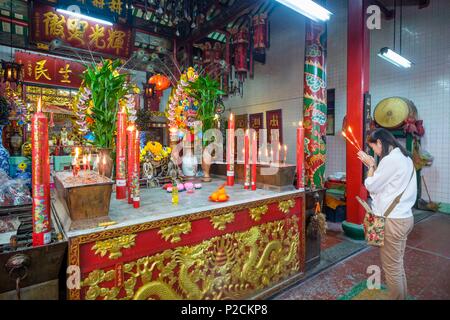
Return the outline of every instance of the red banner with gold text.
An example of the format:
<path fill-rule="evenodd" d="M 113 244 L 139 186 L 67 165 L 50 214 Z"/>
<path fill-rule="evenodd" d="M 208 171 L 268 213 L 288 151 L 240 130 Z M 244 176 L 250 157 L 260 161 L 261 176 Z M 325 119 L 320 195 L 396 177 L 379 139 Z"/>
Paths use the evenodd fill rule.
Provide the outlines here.
<path fill-rule="evenodd" d="M 48 56 L 23 52 L 15 52 L 15 61 L 18 63 L 23 64 L 23 81 L 27 83 L 45 84 L 73 88 L 79 88 L 81 84 L 82 80 L 80 76 L 84 72 L 85 68 L 82 64 L 70 60 L 66 60 Z"/>
<path fill-rule="evenodd" d="M 129 58 L 131 51 L 132 37 L 132 33 L 131 29 L 118 24 L 111 26 L 106 25 L 81 18 L 68 15 L 64 13 L 56 12 L 55 8 L 43 5 L 35 4 L 32 16 L 32 39 L 36 42 L 50 42 L 55 39 L 59 38 L 69 46 L 99 53 L 103 53 L 108 55 Z"/>

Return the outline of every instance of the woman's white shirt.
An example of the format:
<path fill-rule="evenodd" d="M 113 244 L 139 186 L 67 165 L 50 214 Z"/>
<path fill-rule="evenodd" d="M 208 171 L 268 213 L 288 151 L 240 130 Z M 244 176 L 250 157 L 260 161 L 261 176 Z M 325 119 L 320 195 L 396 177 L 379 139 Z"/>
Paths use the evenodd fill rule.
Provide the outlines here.
<path fill-rule="evenodd" d="M 365 186 L 371 196 L 373 201 L 372 206 L 373 212 L 377 215 L 382 216 L 390 205 L 399 194 L 405 190 L 398 204 L 390 214 L 389 218 L 399 219 L 402 218 L 408 218 L 412 216 L 412 208 L 416 202 L 417 192 L 417 185 L 416 174 L 413 162 L 409 157 L 404 156 L 399 148 L 395 148 L 386 156 L 381 160 L 373 176 L 365 178 Z M 414 169 L 414 176 L 410 182 L 412 170 Z"/>

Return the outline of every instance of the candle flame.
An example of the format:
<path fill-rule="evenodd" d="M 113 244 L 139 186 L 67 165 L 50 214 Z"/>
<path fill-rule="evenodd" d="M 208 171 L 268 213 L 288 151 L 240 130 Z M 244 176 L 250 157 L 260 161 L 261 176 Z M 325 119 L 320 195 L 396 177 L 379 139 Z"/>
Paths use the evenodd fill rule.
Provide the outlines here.
<path fill-rule="evenodd" d="M 285 143 L 284 148 L 284 150 L 287 151 L 287 145 Z"/>
<path fill-rule="evenodd" d="M 302 127 L 303 126 L 303 122 L 301 121 L 299 121 L 299 127 Z"/>
<path fill-rule="evenodd" d="M 39 97 L 37 107 L 37 112 L 41 112 L 42 108 L 41 107 L 41 97 Z"/>
<path fill-rule="evenodd" d="M 230 121 L 233 121 L 233 113 L 231 113 L 230 116 Z"/>
<path fill-rule="evenodd" d="M 130 124 L 132 125 L 129 125 L 127 129 L 128 131 L 132 131 L 136 129 L 135 128 L 134 124 Z"/>
<path fill-rule="evenodd" d="M 124 113 L 126 113 L 126 109 L 125 106 L 122 106 L 121 112 Z"/>

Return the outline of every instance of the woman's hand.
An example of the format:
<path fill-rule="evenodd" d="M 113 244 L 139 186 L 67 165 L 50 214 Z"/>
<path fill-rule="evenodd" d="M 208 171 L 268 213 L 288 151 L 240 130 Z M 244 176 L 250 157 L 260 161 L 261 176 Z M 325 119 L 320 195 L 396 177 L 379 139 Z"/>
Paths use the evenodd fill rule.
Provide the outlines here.
<path fill-rule="evenodd" d="M 376 165 L 375 159 L 371 156 L 367 154 L 363 151 L 359 151 L 357 155 L 358 155 L 358 157 L 368 168 L 373 167 L 373 169 Z"/>

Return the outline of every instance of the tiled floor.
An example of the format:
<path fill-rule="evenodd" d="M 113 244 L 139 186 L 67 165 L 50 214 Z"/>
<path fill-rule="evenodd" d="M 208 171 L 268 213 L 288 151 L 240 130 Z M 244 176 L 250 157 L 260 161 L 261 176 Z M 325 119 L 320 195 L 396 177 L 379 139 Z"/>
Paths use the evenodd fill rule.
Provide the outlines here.
<path fill-rule="evenodd" d="M 405 254 L 405 267 L 408 281 L 409 295 L 411 299 L 450 299 L 450 215 L 436 213 L 423 219 L 417 223 L 409 237 Z M 381 266 L 378 249 L 371 247 L 367 248 L 342 261 L 284 292 L 274 297 L 274 299 L 289 300 L 298 299 L 302 300 L 317 299 L 339 299 L 360 288 L 364 289 L 361 283 L 366 281 L 368 275 L 366 271 L 368 266 L 375 265 Z M 322 248 L 329 248 L 337 243 L 342 242 L 341 235 L 331 233 L 322 245 Z M 365 298 L 376 299 L 375 295 L 366 292 L 355 295 L 355 298 Z M 379 296 L 385 296 L 385 292 L 379 292 Z"/>

